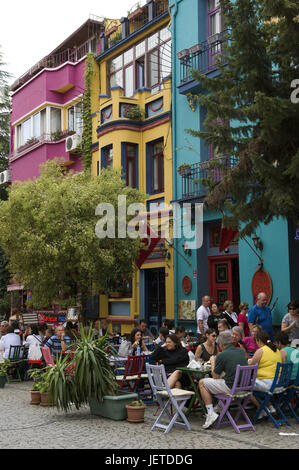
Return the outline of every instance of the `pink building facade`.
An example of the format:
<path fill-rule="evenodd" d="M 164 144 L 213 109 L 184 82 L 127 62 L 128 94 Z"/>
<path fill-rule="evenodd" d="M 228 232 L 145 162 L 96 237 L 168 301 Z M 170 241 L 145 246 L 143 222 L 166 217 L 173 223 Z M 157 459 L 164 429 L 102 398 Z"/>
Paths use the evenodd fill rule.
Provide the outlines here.
<path fill-rule="evenodd" d="M 76 31 L 51 53 L 36 64 L 14 83 L 11 88 L 12 92 L 11 132 L 9 164 L 12 182 L 38 178 L 40 173 L 40 165 L 56 157 L 63 158 L 66 167 L 76 172 L 83 170 L 80 150 L 83 128 L 82 102 L 84 90 L 85 59 L 88 52 L 98 53 L 100 49 L 99 35 L 103 30 L 103 23 L 100 18 L 88 20 Z"/>

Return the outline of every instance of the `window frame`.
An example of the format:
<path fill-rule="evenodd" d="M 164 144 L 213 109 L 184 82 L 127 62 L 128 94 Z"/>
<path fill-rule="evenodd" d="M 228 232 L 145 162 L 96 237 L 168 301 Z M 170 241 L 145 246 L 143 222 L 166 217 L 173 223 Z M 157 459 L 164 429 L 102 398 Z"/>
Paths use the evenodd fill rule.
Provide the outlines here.
<path fill-rule="evenodd" d="M 150 166 L 151 170 L 151 193 L 152 195 L 157 194 L 164 193 L 165 189 L 164 179 L 164 146 L 163 139 L 160 139 L 149 143 Z M 154 177 L 155 179 L 154 170 L 154 159 L 157 158 L 158 164 L 158 173 L 157 190 L 154 189 L 155 184 Z M 163 148 L 161 152 L 153 153 L 153 147 L 158 144 L 161 143 Z"/>
<path fill-rule="evenodd" d="M 137 174 L 136 176 L 137 168 L 137 144 L 131 143 L 126 143 L 125 146 L 125 155 L 126 175 L 126 184 L 127 186 L 132 188 L 137 189 Z M 129 185 L 129 162 L 132 161 L 133 163 L 133 185 Z M 134 156 L 128 154 L 128 146 L 130 146 L 134 148 L 135 152 Z"/>

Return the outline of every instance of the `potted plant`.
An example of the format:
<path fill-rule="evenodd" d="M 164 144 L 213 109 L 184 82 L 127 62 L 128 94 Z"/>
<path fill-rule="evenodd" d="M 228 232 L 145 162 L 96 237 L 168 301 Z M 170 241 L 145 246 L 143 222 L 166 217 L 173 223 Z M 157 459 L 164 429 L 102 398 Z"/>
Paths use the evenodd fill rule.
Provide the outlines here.
<path fill-rule="evenodd" d="M 140 2 L 138 2 L 133 8 L 137 7 L 136 8 L 135 10 L 128 14 L 128 20 L 132 20 L 136 18 L 142 14 L 143 10 L 142 10 Z"/>
<path fill-rule="evenodd" d="M 185 163 L 181 165 L 177 168 L 177 172 L 181 175 L 179 176 L 190 176 L 191 172 L 191 165 Z"/>
<path fill-rule="evenodd" d="M 137 398 L 137 394 L 133 393 L 122 393 L 118 391 L 118 386 L 113 369 L 109 361 L 109 345 L 107 341 L 107 334 L 103 337 L 95 339 L 92 324 L 87 332 L 80 324 L 80 337 L 73 343 L 71 357 L 60 357 L 56 360 L 56 364 L 47 371 L 47 383 L 50 396 L 57 408 L 67 412 L 73 404 L 78 409 L 84 405 L 89 404 L 91 413 L 116 420 L 126 419 L 126 410 L 125 405 Z"/>
<path fill-rule="evenodd" d="M 10 364 L 10 361 L 6 360 L 3 361 L 5 362 L 0 363 L 0 388 L 4 388 L 5 384 L 7 381 L 7 376 L 8 368 Z"/>
<path fill-rule="evenodd" d="M 31 400 L 30 404 L 37 405 L 39 405 L 41 401 L 41 395 L 40 391 L 41 387 L 41 378 L 44 372 L 44 369 L 33 369 L 28 372 L 29 377 L 33 379 L 34 382 L 32 388 L 30 392 L 31 396 Z"/>
<path fill-rule="evenodd" d="M 141 110 L 139 105 L 130 105 L 125 108 L 124 118 L 125 117 L 135 121 L 142 121 L 144 118 L 145 114 L 143 110 Z"/>
<path fill-rule="evenodd" d="M 130 404 L 126 405 L 127 413 L 127 421 L 133 423 L 137 423 L 144 422 L 144 415 L 146 407 L 146 406 L 142 400 L 138 400 L 136 401 L 132 401 Z"/>

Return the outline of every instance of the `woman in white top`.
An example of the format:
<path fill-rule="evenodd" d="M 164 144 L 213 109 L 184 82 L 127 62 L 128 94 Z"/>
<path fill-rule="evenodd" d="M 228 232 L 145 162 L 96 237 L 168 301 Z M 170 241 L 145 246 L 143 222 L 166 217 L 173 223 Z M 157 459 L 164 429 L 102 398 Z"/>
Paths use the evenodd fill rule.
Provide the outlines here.
<path fill-rule="evenodd" d="M 43 341 L 42 337 L 38 334 L 38 329 L 37 325 L 33 324 L 26 328 L 24 335 L 24 340 L 23 345 L 25 345 L 25 347 L 29 348 L 28 357 L 30 359 L 40 359 L 41 355 L 41 350 L 39 349 L 42 345 L 42 341 Z"/>
<path fill-rule="evenodd" d="M 233 311 L 234 307 L 233 302 L 230 300 L 226 300 L 223 305 L 224 309 L 223 315 L 224 317 L 228 322 L 230 329 L 236 326 L 238 326 L 238 315 Z"/>

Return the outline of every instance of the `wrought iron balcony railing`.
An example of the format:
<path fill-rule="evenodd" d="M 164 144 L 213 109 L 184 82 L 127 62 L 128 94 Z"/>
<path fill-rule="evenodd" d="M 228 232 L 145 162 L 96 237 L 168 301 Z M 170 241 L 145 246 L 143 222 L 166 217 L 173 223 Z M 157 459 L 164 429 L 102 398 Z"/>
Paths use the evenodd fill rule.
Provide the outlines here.
<path fill-rule="evenodd" d="M 203 198 L 208 192 L 208 188 L 202 184 L 201 180 L 210 177 L 212 177 L 215 182 L 220 182 L 226 173 L 238 164 L 238 158 L 236 157 L 223 156 L 221 157 L 213 158 L 212 163 L 209 160 L 193 164 L 186 170 L 184 175 L 181 175 L 181 194 L 183 199 Z M 215 166 L 214 164 L 218 160 L 219 166 L 218 168 L 217 162 Z"/>
<path fill-rule="evenodd" d="M 205 41 L 190 48 L 180 51 L 177 55 L 180 61 L 180 84 L 183 85 L 188 82 L 193 80 L 192 73 L 195 70 L 203 74 L 208 73 L 217 69 L 218 61 L 225 64 L 225 58 L 223 55 L 225 52 L 225 47 L 228 39 L 224 38 L 223 32 L 210 37 Z"/>

